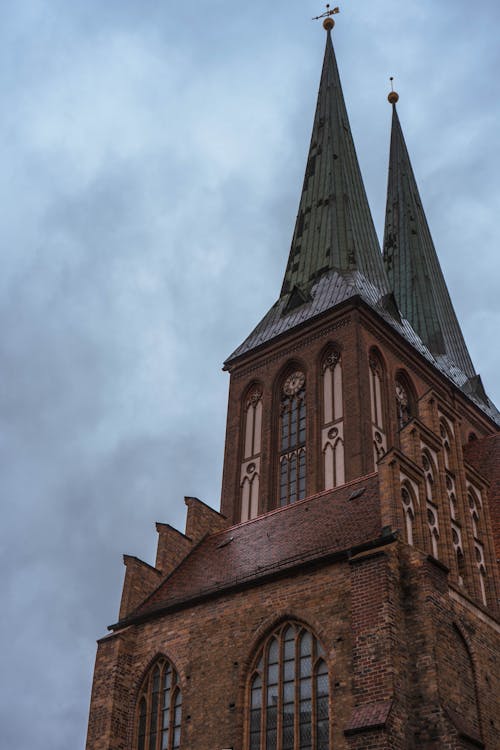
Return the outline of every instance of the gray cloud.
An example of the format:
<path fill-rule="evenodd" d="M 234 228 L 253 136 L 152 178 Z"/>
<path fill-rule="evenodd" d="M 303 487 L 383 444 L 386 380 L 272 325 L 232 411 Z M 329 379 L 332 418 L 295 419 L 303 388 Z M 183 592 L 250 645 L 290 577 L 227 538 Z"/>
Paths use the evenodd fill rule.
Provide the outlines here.
<path fill-rule="evenodd" d="M 193 494 L 218 506 L 228 380 L 219 367 L 276 298 L 288 252 L 309 139 L 323 49 L 323 31 L 308 20 L 321 9 L 315 2 L 256 2 L 240 8 L 227 0 L 169 5 L 148 0 L 74 0 L 19 0 L 5 3 L 0 34 L 0 67 L 3 106 L 0 121 L 0 234 L 2 246 L 0 362 L 0 475 L 3 518 L 0 534 L 4 612 L 0 627 L 4 647 L 0 732 L 1 746 L 58 750 L 83 746 L 96 638 L 116 619 L 122 576 L 121 553 L 154 559 L 155 519 L 184 527 L 183 494 Z M 366 186 L 380 235 L 383 223 L 390 116 L 385 98 L 391 73 L 401 94 L 399 110 L 436 245 L 475 364 L 493 398 L 500 403 L 498 347 L 493 345 L 500 322 L 497 235 L 500 194 L 497 173 L 499 102 L 497 33 L 500 9 L 488 1 L 470 15 L 466 2 L 381 2 L 360 1 L 340 14 L 334 37 L 348 106 Z"/>

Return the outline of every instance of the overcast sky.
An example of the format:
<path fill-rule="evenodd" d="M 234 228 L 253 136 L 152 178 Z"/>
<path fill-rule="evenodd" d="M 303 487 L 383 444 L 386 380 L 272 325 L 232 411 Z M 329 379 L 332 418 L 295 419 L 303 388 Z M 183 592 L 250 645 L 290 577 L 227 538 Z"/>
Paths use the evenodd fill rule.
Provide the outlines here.
<path fill-rule="evenodd" d="M 315 0 L 198 1 L 194 3 L 151 0 L 5 0 L 0 3 L 0 238 L 3 258 L 0 279 L 0 490 L 3 510 L 0 537 L 2 574 L 0 747 L 18 750 L 73 750 L 84 746 L 96 638 L 116 619 L 123 575 L 122 552 L 154 562 L 156 520 L 184 528 L 184 495 L 194 495 L 218 507 L 228 379 L 220 365 L 274 302 L 282 282 L 301 187 L 324 48 L 324 31 L 310 19 L 325 7 Z M 391 110 L 386 100 L 391 74 L 401 97 L 398 109 L 433 235 L 472 357 L 492 398 L 500 404 L 499 181 L 499 0 L 485 0 L 474 6 L 464 0 L 345 0 L 333 36 L 359 159 L 379 236 L 383 225 Z"/>

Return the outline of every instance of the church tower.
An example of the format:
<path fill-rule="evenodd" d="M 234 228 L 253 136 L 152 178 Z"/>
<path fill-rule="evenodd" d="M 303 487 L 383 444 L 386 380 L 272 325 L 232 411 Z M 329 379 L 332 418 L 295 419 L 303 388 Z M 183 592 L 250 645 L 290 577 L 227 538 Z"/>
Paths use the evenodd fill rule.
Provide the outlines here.
<path fill-rule="evenodd" d="M 303 186 L 282 288 L 275 304 L 225 363 L 230 380 L 221 507 L 219 513 L 195 498 L 188 498 L 185 534 L 158 522 L 158 550 L 154 567 L 128 555 L 119 619 L 98 645 L 86 750 L 451 750 L 500 747 L 499 598 L 500 513 L 500 414 L 487 396 L 472 363 L 438 261 L 396 109 L 397 93 L 388 95 L 393 111 L 384 249 L 381 253 L 357 160 L 332 41 L 333 11 L 325 13 L 326 47 Z"/>

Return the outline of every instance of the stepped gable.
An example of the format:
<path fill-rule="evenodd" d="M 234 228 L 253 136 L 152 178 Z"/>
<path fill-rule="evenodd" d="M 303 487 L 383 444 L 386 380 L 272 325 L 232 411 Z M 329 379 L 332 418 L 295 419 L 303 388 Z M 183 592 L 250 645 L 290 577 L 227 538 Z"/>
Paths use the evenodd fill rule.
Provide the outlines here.
<path fill-rule="evenodd" d="M 207 537 L 191 552 L 179 566 L 135 612 L 120 625 L 167 608 L 174 608 L 194 599 L 247 583 L 251 583 L 268 576 L 379 539 L 382 532 L 381 527 L 378 474 L 370 474 L 336 490 L 325 492 Z"/>

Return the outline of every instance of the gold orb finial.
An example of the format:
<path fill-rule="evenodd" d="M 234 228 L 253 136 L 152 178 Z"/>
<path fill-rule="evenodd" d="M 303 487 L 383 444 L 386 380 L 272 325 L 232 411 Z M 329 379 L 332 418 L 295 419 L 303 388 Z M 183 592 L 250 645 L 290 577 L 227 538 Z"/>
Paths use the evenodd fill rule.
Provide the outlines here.
<path fill-rule="evenodd" d="M 394 91 L 394 84 L 393 86 L 394 77 L 390 76 L 391 87 L 391 91 L 388 96 L 388 102 L 394 105 L 398 102 L 399 98 L 399 97 L 398 93 Z"/>
<path fill-rule="evenodd" d="M 334 28 L 335 24 L 335 22 L 333 18 L 329 17 L 325 18 L 323 22 L 323 26 L 326 31 L 330 31 Z"/>

